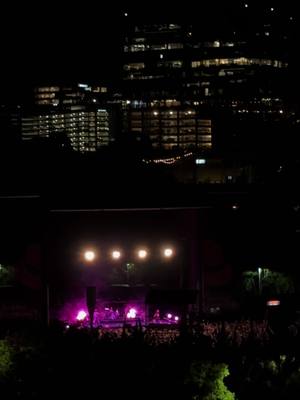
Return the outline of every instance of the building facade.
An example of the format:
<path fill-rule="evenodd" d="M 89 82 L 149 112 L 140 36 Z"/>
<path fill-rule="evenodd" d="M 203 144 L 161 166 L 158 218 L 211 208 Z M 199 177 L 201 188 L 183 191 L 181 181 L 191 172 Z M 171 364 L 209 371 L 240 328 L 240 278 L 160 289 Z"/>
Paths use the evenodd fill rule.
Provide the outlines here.
<path fill-rule="evenodd" d="M 212 129 L 211 120 L 202 115 L 198 110 L 193 107 L 185 108 L 179 106 L 169 106 L 164 102 L 157 102 L 156 107 L 146 106 L 140 109 L 129 108 L 126 112 L 127 114 L 127 129 L 134 134 L 139 134 L 146 133 L 150 139 L 153 147 L 166 149 L 170 150 L 179 148 L 188 150 L 189 149 L 199 148 L 207 150 L 211 148 Z"/>
<path fill-rule="evenodd" d="M 29 111 L 24 111 L 21 120 L 22 139 L 27 141 L 37 137 L 48 138 L 56 134 L 63 134 L 67 137 L 72 149 L 81 152 L 94 152 L 102 146 L 107 146 L 114 138 L 113 128 L 114 124 L 113 119 L 113 108 L 108 106 L 106 101 L 107 87 L 94 87 L 80 83 L 75 86 L 49 86 L 37 87 L 34 92 L 34 107 Z"/>
<path fill-rule="evenodd" d="M 145 133 L 150 137 L 154 146 L 162 148 L 184 148 L 208 150 L 233 141 L 243 142 L 243 128 L 247 126 L 249 119 L 256 120 L 259 125 L 261 121 L 290 119 L 293 111 L 285 101 L 286 81 L 289 71 L 288 45 L 290 25 L 293 21 L 288 15 L 278 16 L 275 9 L 266 9 L 262 17 L 255 19 L 255 11 L 250 16 L 247 4 L 234 20 L 218 21 L 213 17 L 210 27 L 208 22 L 197 20 L 191 16 L 187 18 L 176 17 L 184 23 L 149 23 L 150 18 L 144 23 L 137 23 L 134 17 L 128 19 L 123 46 L 123 85 L 125 124 L 125 130 Z M 222 128 L 224 119 L 227 128 Z M 211 16 L 216 12 L 210 10 Z"/>

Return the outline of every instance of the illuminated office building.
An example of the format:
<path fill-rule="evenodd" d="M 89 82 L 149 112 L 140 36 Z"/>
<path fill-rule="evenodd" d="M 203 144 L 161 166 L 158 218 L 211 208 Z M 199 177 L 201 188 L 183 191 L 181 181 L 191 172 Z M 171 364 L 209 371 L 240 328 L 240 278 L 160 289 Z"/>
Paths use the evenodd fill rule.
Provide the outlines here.
<path fill-rule="evenodd" d="M 81 152 L 93 152 L 103 146 L 107 146 L 113 139 L 113 109 L 107 106 L 106 99 L 107 87 L 94 87 L 81 83 L 75 86 L 49 86 L 37 87 L 34 92 L 34 108 L 29 112 L 24 112 L 21 121 L 22 136 L 23 140 L 30 140 L 37 137 L 48 138 L 55 134 L 64 133 L 67 137 L 73 150 Z"/>
<path fill-rule="evenodd" d="M 79 106 L 74 106 L 65 111 L 50 112 L 22 117 L 22 136 L 23 140 L 29 140 L 36 137 L 49 138 L 51 134 L 63 132 L 67 135 L 73 150 L 83 152 L 92 151 L 96 151 L 99 147 L 108 145 L 110 141 L 110 117 L 108 109 L 100 109 L 88 110 Z"/>
<path fill-rule="evenodd" d="M 128 115 L 128 128 L 130 132 L 139 134 L 147 132 L 154 148 L 175 149 L 173 148 L 190 149 L 199 148 L 207 150 L 211 149 L 211 132 L 212 134 L 211 120 L 202 116 L 194 107 L 185 108 L 179 107 L 170 107 L 158 104 L 156 107 L 146 107 L 143 109 L 131 109 L 127 111 Z"/>
<path fill-rule="evenodd" d="M 83 83 L 79 83 L 76 85 L 64 85 L 42 86 L 36 87 L 34 91 L 34 101 L 35 105 L 40 106 L 50 106 L 65 107 L 84 104 L 85 105 L 98 103 L 102 101 L 106 98 L 108 91 L 107 86 L 94 86 Z"/>
<path fill-rule="evenodd" d="M 259 18 L 254 19 L 259 10 L 252 11 L 242 6 L 235 19 L 217 22 L 215 8 L 201 13 L 201 20 L 190 15 L 181 18 L 177 14 L 177 21 L 184 20 L 184 23 L 151 23 L 151 16 L 141 23 L 136 21 L 134 17 L 126 16 L 126 32 L 123 45 L 123 85 L 125 120 L 125 129 L 132 132 L 142 132 L 150 137 L 154 146 L 162 148 L 171 148 L 175 147 L 208 150 L 219 144 L 215 132 L 221 129 L 222 141 L 231 140 L 229 132 L 235 131 L 237 121 L 244 121 L 246 126 L 249 117 L 258 121 L 290 118 L 291 112 L 284 100 L 285 83 L 288 73 L 289 60 L 287 55 L 291 20 L 287 15 L 275 15 L 277 10 L 263 10 Z M 226 129 L 222 127 L 224 114 L 227 121 Z M 154 14 L 152 20 L 158 19 Z"/>

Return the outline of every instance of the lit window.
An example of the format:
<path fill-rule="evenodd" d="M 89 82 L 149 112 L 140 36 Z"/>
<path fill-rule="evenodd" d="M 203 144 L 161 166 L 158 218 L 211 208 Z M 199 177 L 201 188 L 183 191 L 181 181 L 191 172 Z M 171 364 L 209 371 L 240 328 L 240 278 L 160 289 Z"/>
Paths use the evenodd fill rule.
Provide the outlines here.
<path fill-rule="evenodd" d="M 206 164 L 206 160 L 204 159 L 196 159 L 195 162 L 197 165 L 201 165 Z"/>
<path fill-rule="evenodd" d="M 181 49 L 183 48 L 183 44 L 181 43 L 169 43 L 167 46 L 167 47 L 169 50 L 176 49 Z"/>
<path fill-rule="evenodd" d="M 174 61 L 169 61 L 158 63 L 158 66 L 161 67 L 179 68 L 183 67 L 182 66 L 182 61 L 178 60 Z"/>
<path fill-rule="evenodd" d="M 144 68 L 145 68 L 145 64 L 143 63 L 131 63 L 129 64 L 125 64 L 124 66 L 124 70 L 130 71 L 135 70 L 140 70 Z"/>
<path fill-rule="evenodd" d="M 150 49 L 156 51 L 161 50 L 165 50 L 169 47 L 168 46 L 167 44 L 154 44 L 156 45 L 151 45 Z"/>
<path fill-rule="evenodd" d="M 144 51 L 146 50 L 146 46 L 143 44 L 134 44 L 136 45 L 131 45 L 128 49 L 129 51 L 134 52 Z"/>

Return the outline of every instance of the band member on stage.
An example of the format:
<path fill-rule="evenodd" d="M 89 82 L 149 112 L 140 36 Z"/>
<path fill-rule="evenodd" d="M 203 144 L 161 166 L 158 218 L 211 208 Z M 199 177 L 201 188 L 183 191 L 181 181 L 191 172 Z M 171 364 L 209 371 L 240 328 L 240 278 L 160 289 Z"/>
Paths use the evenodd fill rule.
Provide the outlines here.
<path fill-rule="evenodd" d="M 160 319 L 160 310 L 158 309 L 157 308 L 153 316 L 153 320 L 155 321 L 159 321 Z"/>

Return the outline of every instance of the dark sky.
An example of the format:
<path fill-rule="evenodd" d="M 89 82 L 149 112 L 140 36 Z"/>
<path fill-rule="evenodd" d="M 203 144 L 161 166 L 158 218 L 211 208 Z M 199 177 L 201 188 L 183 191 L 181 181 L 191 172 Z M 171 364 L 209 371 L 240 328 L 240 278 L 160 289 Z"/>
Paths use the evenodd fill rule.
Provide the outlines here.
<path fill-rule="evenodd" d="M 75 77 L 81 79 L 88 77 L 109 77 L 112 73 L 111 68 L 115 65 L 114 61 L 118 55 L 118 18 L 114 18 L 111 11 L 95 12 L 90 8 L 71 6 L 69 10 L 50 4 L 41 8 L 30 9 L 30 8 L 21 9 L 16 13 L 8 6 L 2 16 L 4 23 L 1 27 L 2 47 L 1 75 L 6 86 L 10 81 L 14 86 L 19 84 L 23 86 L 27 83 L 52 79 L 71 79 Z"/>
<path fill-rule="evenodd" d="M 219 24 L 219 19 L 225 17 L 230 22 L 247 1 L 232 0 L 227 2 L 215 1 L 206 2 L 186 1 L 182 4 L 173 1 L 153 2 L 118 2 L 86 1 L 82 2 L 68 1 L 43 1 L 30 2 L 2 2 L 0 9 L 0 19 L 1 55 L 0 74 L 2 81 L 2 94 L 7 93 L 13 94 L 36 83 L 63 80 L 83 80 L 106 81 L 116 77 L 119 70 L 118 64 L 120 60 L 120 40 L 124 25 L 129 19 L 139 21 L 149 18 L 152 22 L 162 20 L 166 17 L 171 20 L 178 18 L 188 20 L 193 19 L 201 25 L 212 23 L 217 28 Z M 253 1 L 249 0 L 249 5 L 256 21 L 262 16 L 261 10 L 266 13 L 272 3 L 275 8 L 279 2 L 264 1 L 260 3 L 261 9 L 254 10 Z M 288 0 L 280 4 L 281 12 L 295 14 L 295 6 Z M 124 12 L 128 12 L 129 18 L 124 18 Z"/>

